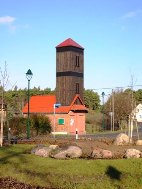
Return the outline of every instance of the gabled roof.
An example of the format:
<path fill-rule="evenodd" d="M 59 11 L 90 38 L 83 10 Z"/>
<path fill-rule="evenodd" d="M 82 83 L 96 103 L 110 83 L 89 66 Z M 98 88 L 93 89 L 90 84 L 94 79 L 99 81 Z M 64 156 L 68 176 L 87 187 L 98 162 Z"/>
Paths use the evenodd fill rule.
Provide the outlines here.
<path fill-rule="evenodd" d="M 49 114 L 54 112 L 54 105 L 56 102 L 56 96 L 52 95 L 39 95 L 37 96 L 32 96 L 30 99 L 30 104 L 29 108 L 30 113 L 45 113 Z M 69 111 L 84 111 L 88 112 L 88 110 L 84 105 L 79 95 L 76 95 L 73 100 L 70 106 L 61 106 L 58 108 L 56 108 L 56 113 L 69 113 Z M 27 113 L 28 111 L 28 102 L 23 109 L 22 111 L 23 113 Z"/>
<path fill-rule="evenodd" d="M 30 109 L 30 113 L 44 113 L 48 112 L 49 113 L 53 112 L 53 104 L 57 103 L 56 102 L 56 97 L 53 95 L 38 95 L 36 96 L 32 96 L 30 99 L 29 107 Z M 22 111 L 23 113 L 27 113 L 28 109 L 28 102 L 23 109 Z"/>
<path fill-rule="evenodd" d="M 70 106 L 70 110 L 75 111 L 80 110 L 84 110 L 88 112 L 88 110 L 83 103 L 83 102 L 79 95 L 77 94 L 74 98 Z"/>
<path fill-rule="evenodd" d="M 73 40 L 70 38 L 69 38 L 67 39 L 55 47 L 57 48 L 64 47 L 68 47 L 66 46 L 70 47 L 68 46 L 76 47 L 81 49 L 85 49 Z"/>

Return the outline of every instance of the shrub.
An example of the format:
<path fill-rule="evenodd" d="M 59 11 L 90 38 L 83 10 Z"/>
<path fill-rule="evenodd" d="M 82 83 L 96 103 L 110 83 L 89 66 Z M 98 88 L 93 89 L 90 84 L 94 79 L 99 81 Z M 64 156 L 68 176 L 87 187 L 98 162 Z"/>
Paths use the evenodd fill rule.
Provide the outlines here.
<path fill-rule="evenodd" d="M 33 115 L 31 115 L 30 118 L 31 127 L 30 128 L 31 136 L 32 136 L 36 135 L 34 134 L 35 132 L 37 136 L 38 135 L 41 134 L 46 134 L 51 132 L 51 124 L 49 118 L 43 115 L 39 115 L 35 114 Z M 4 127 L 4 132 L 7 137 L 8 129 L 9 128 L 10 128 L 10 132 L 11 136 L 26 137 L 27 121 L 28 121 L 27 118 L 21 117 L 13 117 L 8 123 L 7 121 L 7 126 Z"/>
<path fill-rule="evenodd" d="M 51 123 L 48 117 L 42 114 L 34 114 L 30 117 L 31 123 L 31 127 L 36 130 L 36 135 L 40 134 L 44 134 L 52 132 L 51 131 Z"/>
<path fill-rule="evenodd" d="M 26 134 L 26 121 L 27 119 L 23 117 L 12 117 L 14 118 L 10 119 L 8 123 L 9 123 L 8 127 L 6 128 L 8 129 L 9 126 L 12 135 L 17 135 L 18 136 L 22 134 Z"/>

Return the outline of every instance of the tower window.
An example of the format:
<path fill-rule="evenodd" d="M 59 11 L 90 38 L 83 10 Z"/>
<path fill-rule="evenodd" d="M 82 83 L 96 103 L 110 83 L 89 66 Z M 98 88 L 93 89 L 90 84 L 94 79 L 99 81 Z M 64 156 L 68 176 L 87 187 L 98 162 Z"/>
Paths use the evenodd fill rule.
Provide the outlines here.
<path fill-rule="evenodd" d="M 79 64 L 79 56 L 76 56 L 76 67 L 77 67 L 81 66 Z"/>
<path fill-rule="evenodd" d="M 79 83 L 76 83 L 76 94 L 79 94 Z"/>

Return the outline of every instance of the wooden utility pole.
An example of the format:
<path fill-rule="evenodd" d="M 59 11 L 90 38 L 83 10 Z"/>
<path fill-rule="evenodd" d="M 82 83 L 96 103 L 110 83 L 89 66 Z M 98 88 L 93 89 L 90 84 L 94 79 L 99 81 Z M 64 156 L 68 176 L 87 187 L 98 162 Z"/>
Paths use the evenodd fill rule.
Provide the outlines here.
<path fill-rule="evenodd" d="M 112 88 L 112 131 L 114 131 L 114 115 L 115 117 L 114 110 L 114 92 Z"/>

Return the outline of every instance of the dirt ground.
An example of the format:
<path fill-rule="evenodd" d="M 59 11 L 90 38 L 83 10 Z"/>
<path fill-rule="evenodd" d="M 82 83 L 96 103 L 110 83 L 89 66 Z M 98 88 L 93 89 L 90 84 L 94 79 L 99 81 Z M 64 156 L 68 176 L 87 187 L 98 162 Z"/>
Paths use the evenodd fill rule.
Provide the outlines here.
<path fill-rule="evenodd" d="M 35 143 L 38 144 L 42 143 L 43 144 L 47 143 L 52 144 L 56 144 L 60 146 L 58 147 L 66 147 L 70 145 L 75 145 L 81 147 L 81 148 L 83 152 L 83 158 L 89 158 L 91 154 L 91 153 L 94 149 L 98 149 L 99 148 L 112 151 L 113 157 L 115 159 L 123 158 L 124 154 L 126 150 L 131 148 L 132 149 L 136 149 L 142 151 L 142 146 L 136 146 L 134 140 L 132 144 L 130 144 L 121 146 L 117 146 L 113 144 L 114 140 L 115 139 L 105 138 L 92 139 L 90 138 L 82 138 L 77 140 L 74 138 L 62 138 L 52 139 L 54 138 L 46 139 L 42 138 L 42 140 L 35 140 Z"/>
<path fill-rule="evenodd" d="M 118 159 L 123 158 L 124 154 L 127 149 L 136 149 L 141 151 L 142 153 L 142 146 L 136 146 L 135 143 L 135 138 L 132 143 L 127 145 L 117 146 L 113 144 L 115 139 L 102 137 L 95 139 L 91 138 L 83 137 L 77 140 L 76 141 L 75 136 L 73 137 L 68 137 L 56 138 L 44 136 L 39 136 L 41 137 L 32 138 L 29 140 L 18 140 L 17 143 L 26 143 L 38 145 L 39 144 L 44 144 L 42 145 L 49 144 L 53 144 L 57 145 L 62 148 L 67 147 L 71 145 L 79 146 L 82 149 L 83 153 L 83 158 L 89 158 L 91 154 L 94 149 L 100 149 L 109 150 L 111 151 L 113 155 L 113 159 Z"/>

